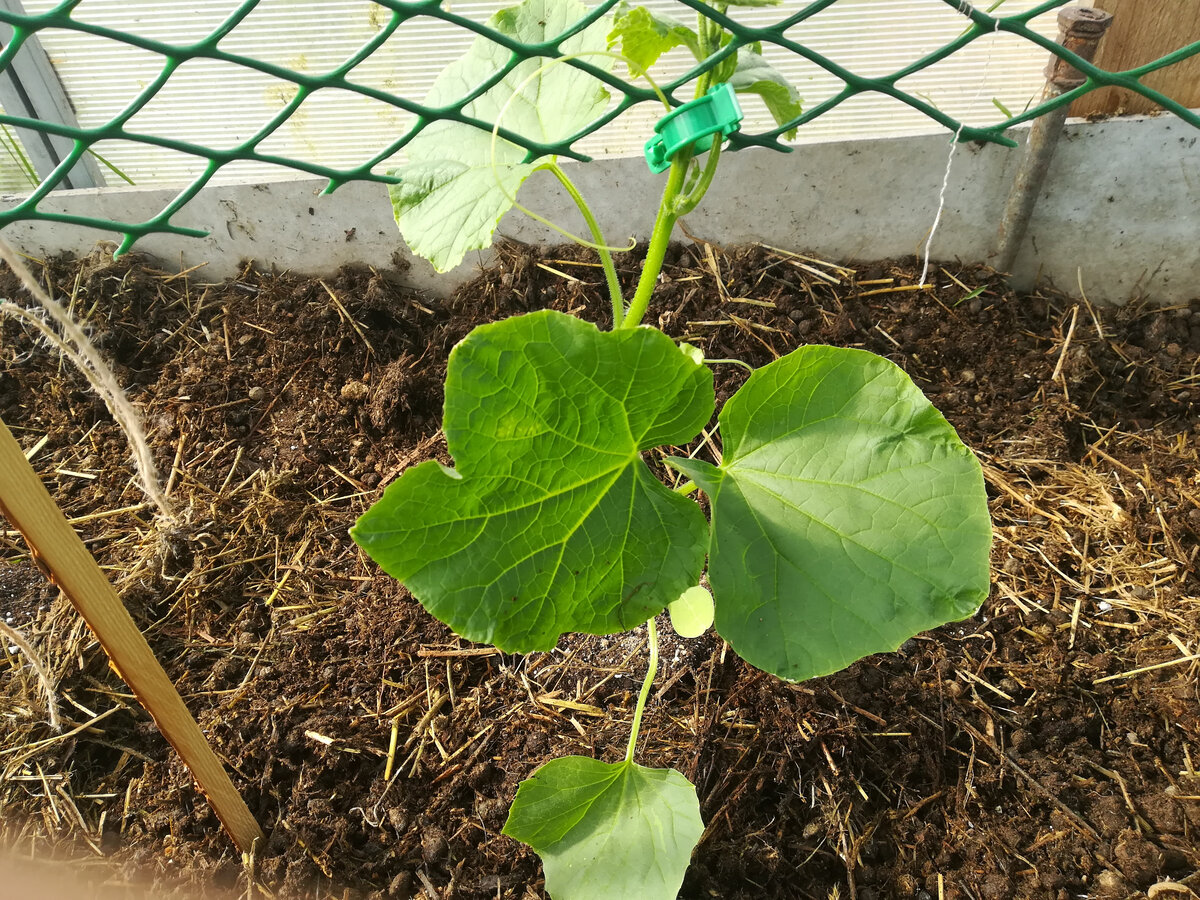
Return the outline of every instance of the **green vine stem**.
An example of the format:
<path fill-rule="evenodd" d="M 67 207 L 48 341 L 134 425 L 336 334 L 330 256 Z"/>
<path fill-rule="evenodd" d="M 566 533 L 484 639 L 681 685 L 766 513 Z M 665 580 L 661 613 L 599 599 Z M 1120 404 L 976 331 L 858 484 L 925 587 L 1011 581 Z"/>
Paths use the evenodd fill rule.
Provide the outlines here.
<path fill-rule="evenodd" d="M 719 163 L 722 138 L 716 134 L 696 184 L 684 196 L 680 196 L 687 181 L 693 155 L 690 149 L 680 150 L 673 159 L 635 294 L 623 316 L 617 314 L 619 290 L 614 289 L 615 269 L 610 282 L 610 291 L 613 295 L 614 313 L 614 328 L 634 328 L 641 324 L 661 271 L 666 251 L 678 219 L 694 210 L 710 187 Z M 722 29 L 715 27 L 704 15 L 699 15 L 698 28 L 701 59 L 706 58 L 721 47 Z M 704 96 L 712 84 L 713 74 L 711 70 L 700 75 L 696 85 L 696 97 Z M 602 261 L 608 270 L 611 260 L 606 251 L 601 250 Z M 582 211 L 587 208 L 576 192 L 572 192 Z M 555 166 L 555 173 L 562 181 L 565 177 Z M 597 235 L 597 243 L 603 246 L 603 240 Z M 569 193 L 573 188 L 564 180 Z M 719 3 L 719 8 L 724 10 L 725 5 Z"/>
<path fill-rule="evenodd" d="M 632 762 L 639 733 L 642 716 L 648 699 L 649 692 L 657 673 L 659 651 L 657 630 L 655 620 L 652 616 L 647 623 L 650 655 L 647 673 L 639 694 L 633 718 L 625 762 Z"/>
<path fill-rule="evenodd" d="M 699 45 L 699 59 L 704 60 L 720 49 L 723 33 L 723 29 L 703 14 L 697 11 L 697 18 Z M 709 69 L 701 74 L 697 80 L 695 97 L 704 96 L 713 83 L 714 77 L 714 69 Z M 727 5 L 718 3 L 716 7 L 722 15 L 727 11 Z"/>
<path fill-rule="evenodd" d="M 674 212 L 677 217 L 682 217 L 695 209 L 711 185 L 719 162 L 722 143 L 722 138 L 719 134 L 714 136 L 712 145 L 697 183 L 686 197 L 676 199 Z"/>
<path fill-rule="evenodd" d="M 702 361 L 707 365 L 724 364 L 730 364 L 738 366 L 744 369 L 751 374 L 755 371 L 753 367 L 741 360 L 730 358 L 714 358 L 712 359 L 706 358 Z"/>
<path fill-rule="evenodd" d="M 685 148 L 674 156 L 653 230 L 642 271 L 635 293 L 620 327 L 625 328 L 637 327 L 645 313 L 654 290 L 677 219 L 676 202 L 691 161 L 691 152 Z"/>
<path fill-rule="evenodd" d="M 624 300 L 612 255 L 606 244 L 600 227 L 591 209 L 578 189 L 556 162 L 545 166 L 559 181 L 577 205 L 593 237 L 608 286 L 612 308 L 614 330 L 621 328 L 624 317 Z"/>
<path fill-rule="evenodd" d="M 614 328 L 638 326 L 647 309 L 659 276 L 668 246 L 678 218 L 691 212 L 699 203 L 711 185 L 719 163 L 722 138 L 716 135 L 697 183 L 685 196 L 681 196 L 693 160 L 691 149 L 680 150 L 673 158 L 666 185 L 635 294 L 620 325 L 614 324 Z M 699 16 L 701 56 L 705 57 L 716 49 L 720 42 L 720 30 L 713 34 L 705 17 Z M 705 72 L 697 80 L 696 97 L 704 96 L 711 84 L 712 72 Z"/>

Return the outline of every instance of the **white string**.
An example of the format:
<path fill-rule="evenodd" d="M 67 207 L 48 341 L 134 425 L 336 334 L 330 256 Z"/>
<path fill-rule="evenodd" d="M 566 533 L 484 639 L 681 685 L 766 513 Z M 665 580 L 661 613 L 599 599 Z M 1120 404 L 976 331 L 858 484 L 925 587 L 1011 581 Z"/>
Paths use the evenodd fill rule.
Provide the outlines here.
<path fill-rule="evenodd" d="M 947 159 L 938 200 L 937 210 L 926 240 L 923 257 L 923 266 L 917 285 L 925 285 L 930 262 L 931 245 L 940 223 L 945 205 L 945 200 L 954 157 L 958 147 L 958 141 L 964 126 L 960 124 L 951 143 L 950 150 Z"/>
<path fill-rule="evenodd" d="M 937 231 L 944 211 L 947 191 L 954 158 L 965 123 L 960 123 L 951 142 L 939 195 L 936 213 L 925 242 L 923 257 L 923 266 L 917 285 L 924 285 L 929 269 L 932 242 Z M 968 108 L 973 108 L 981 96 L 986 86 L 986 79 L 994 54 L 995 40 L 989 47 L 984 67 L 980 75 L 978 89 Z M 965 14 L 974 7 L 966 0 L 960 0 L 959 11 Z M 999 34 L 999 23 L 997 19 L 993 34 Z"/>

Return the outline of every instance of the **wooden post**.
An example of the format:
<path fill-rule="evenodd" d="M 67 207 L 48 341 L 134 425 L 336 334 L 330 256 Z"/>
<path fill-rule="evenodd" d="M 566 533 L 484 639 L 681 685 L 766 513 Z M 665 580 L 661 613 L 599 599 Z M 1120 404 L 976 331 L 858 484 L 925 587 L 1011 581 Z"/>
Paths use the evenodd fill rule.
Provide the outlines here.
<path fill-rule="evenodd" d="M 1114 14 L 1114 23 L 1093 60 L 1096 65 L 1108 71 L 1123 71 L 1151 62 L 1200 39 L 1200 3 L 1195 0 L 1096 0 L 1094 7 Z M 1141 83 L 1162 93 L 1188 108 L 1200 108 L 1200 56 L 1195 56 L 1143 77 Z M 1138 94 L 1118 88 L 1101 88 L 1073 102 L 1070 115 L 1081 116 L 1151 113 L 1160 107 Z"/>
<path fill-rule="evenodd" d="M 1022 244 L 1068 114 L 1067 107 L 1059 107 L 1034 121 L 997 230 L 997 248 L 995 269 L 1010 274 Z M 1092 60 L 1102 37 L 1112 23 L 1112 14 L 1091 8 L 1068 6 L 1058 12 L 1058 43 L 1087 61 Z M 1077 69 L 1057 56 L 1052 56 L 1045 70 L 1047 80 L 1046 93 L 1048 97 L 1063 93 L 1085 83 L 1085 76 Z"/>
<path fill-rule="evenodd" d="M 44 565 L 53 583 L 67 596 L 98 639 L 117 670 L 187 766 L 240 851 L 249 854 L 263 833 L 197 724 L 106 577 L 45 488 L 6 425 L 0 419 L 0 512 L 22 533 L 36 561 Z"/>

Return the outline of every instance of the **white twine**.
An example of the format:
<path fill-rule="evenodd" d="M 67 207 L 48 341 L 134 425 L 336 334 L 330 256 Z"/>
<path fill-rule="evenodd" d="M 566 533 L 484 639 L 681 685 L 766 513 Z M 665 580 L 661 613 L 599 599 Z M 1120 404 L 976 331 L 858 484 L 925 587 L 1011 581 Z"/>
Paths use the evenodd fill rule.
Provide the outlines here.
<path fill-rule="evenodd" d="M 938 229 L 944 211 L 949 181 L 954 159 L 965 124 L 961 122 L 951 142 L 939 194 L 936 213 L 925 242 L 923 254 L 923 264 L 918 285 L 925 285 L 930 265 L 931 246 Z M 979 86 L 967 109 L 973 108 L 982 95 L 986 85 L 986 79 L 994 54 L 995 40 L 989 46 L 985 64 L 979 78 Z M 959 11 L 965 14 L 974 9 L 973 5 L 965 0 L 960 0 Z M 999 34 L 999 24 L 997 20 L 993 34 Z"/>
<path fill-rule="evenodd" d="M 12 247 L 0 237 L 0 257 L 24 286 L 33 299 L 45 310 L 62 331 L 63 338 L 59 339 L 47 324 L 29 310 L 7 301 L 3 302 L 0 313 L 16 315 L 33 326 L 73 363 L 105 403 L 114 419 L 123 431 L 131 447 L 139 482 L 148 499 L 158 508 L 161 519 L 168 525 L 174 527 L 179 523 L 176 514 L 159 484 L 155 464 L 137 413 L 120 386 L 115 375 L 83 331 L 74 321 L 68 312 L 39 285 Z"/>

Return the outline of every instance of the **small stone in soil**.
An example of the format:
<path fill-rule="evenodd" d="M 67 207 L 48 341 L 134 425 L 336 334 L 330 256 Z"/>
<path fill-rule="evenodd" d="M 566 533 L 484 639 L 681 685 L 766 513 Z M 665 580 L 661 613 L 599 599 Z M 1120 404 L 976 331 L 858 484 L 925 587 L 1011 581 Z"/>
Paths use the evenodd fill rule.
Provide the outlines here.
<path fill-rule="evenodd" d="M 404 871 L 400 871 L 392 880 L 389 885 L 387 892 L 387 897 L 410 897 L 412 894 L 412 885 L 413 879 L 411 873 Z"/>
<path fill-rule="evenodd" d="M 443 832 L 440 828 L 432 827 L 426 830 L 422 836 L 421 842 L 423 858 L 427 864 L 431 864 L 443 860 L 447 850 L 447 842 Z"/>

